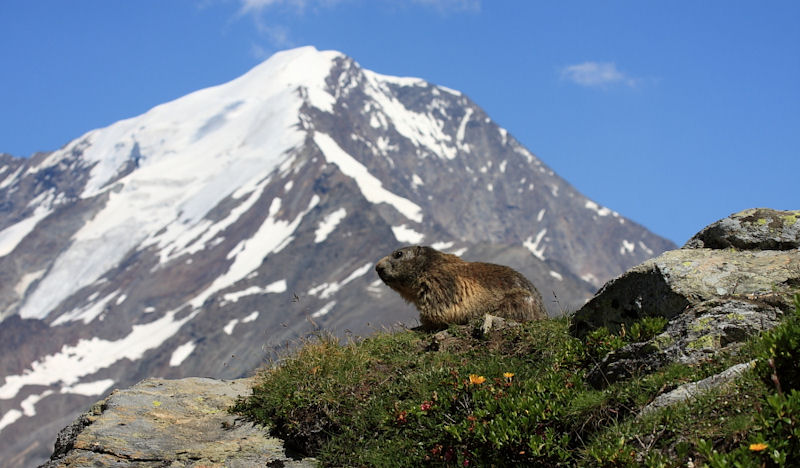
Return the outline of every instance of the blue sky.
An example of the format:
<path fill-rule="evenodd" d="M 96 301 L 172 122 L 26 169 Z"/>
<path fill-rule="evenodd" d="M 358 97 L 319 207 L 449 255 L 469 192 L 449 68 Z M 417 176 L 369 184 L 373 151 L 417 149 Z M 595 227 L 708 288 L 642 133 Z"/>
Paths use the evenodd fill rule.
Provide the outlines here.
<path fill-rule="evenodd" d="M 464 92 L 541 159 L 584 194 L 680 244 L 705 225 L 742 209 L 758 206 L 800 210 L 800 1 L 609 1 L 411 0 L 73 0 L 3 0 L 0 4 L 0 151 L 19 156 L 56 149 L 87 131 L 142 113 L 157 104 L 236 77 L 278 50 L 304 45 L 345 52 L 367 69 L 386 74 L 417 77 Z"/>

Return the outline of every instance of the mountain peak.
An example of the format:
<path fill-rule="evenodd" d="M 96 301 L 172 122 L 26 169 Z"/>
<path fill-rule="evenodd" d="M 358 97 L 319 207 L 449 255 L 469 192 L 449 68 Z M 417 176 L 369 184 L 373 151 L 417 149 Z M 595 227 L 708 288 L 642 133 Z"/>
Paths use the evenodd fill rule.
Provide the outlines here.
<path fill-rule="evenodd" d="M 552 313 L 582 304 L 603 281 L 673 245 L 580 194 L 461 93 L 414 78 L 391 77 L 366 70 L 344 54 L 305 47 L 279 53 L 238 78 L 156 106 L 145 113 L 87 133 L 54 153 L 24 160 L 0 156 L 0 317 L 2 321 L 0 352 L 21 357 L 1 363 L 0 409 L 10 415 L 0 422 L 0 451 L 24 440 L 5 436 L 42 423 L 32 408 L 41 399 L 69 398 L 73 406 L 114 385 L 126 386 L 144 377 L 202 375 L 225 378 L 242 376 L 260 363 L 267 351 L 316 327 L 364 334 L 374 325 L 416 321 L 416 313 L 382 286 L 371 268 L 375 261 L 402 244 L 423 243 L 475 260 L 506 264 L 524 273 L 547 297 L 552 291 L 560 302 L 547 301 Z M 61 400 L 41 407 L 68 408 Z"/>

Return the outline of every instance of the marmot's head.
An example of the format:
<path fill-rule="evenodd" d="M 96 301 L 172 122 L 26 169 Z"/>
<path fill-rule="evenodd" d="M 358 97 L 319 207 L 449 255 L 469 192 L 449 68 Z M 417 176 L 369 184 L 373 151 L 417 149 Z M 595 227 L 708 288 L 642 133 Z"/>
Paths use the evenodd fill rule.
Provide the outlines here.
<path fill-rule="evenodd" d="M 438 252 L 433 248 L 425 246 L 408 246 L 394 251 L 389 255 L 381 259 L 376 265 L 376 271 L 383 282 L 399 293 L 408 301 L 414 301 L 415 293 L 412 289 L 415 281 L 421 274 L 427 270 L 429 264 Z"/>

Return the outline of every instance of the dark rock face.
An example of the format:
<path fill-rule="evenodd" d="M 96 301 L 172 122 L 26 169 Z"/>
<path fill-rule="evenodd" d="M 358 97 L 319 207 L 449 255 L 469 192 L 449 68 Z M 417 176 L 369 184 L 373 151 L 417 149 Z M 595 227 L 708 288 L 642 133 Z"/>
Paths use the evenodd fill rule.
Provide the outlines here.
<path fill-rule="evenodd" d="M 195 93 L 85 135 L 54 152 L 25 159 L 0 156 L 0 336 L 15 336 L 0 343 L 0 467 L 32 466 L 50 455 L 56 432 L 112 388 L 125 388 L 147 377 L 179 378 L 196 375 L 238 379 L 268 360 L 271 352 L 319 328 L 358 335 L 395 322 L 417 325 L 418 312 L 382 284 L 372 268 L 380 257 L 402 245 L 427 244 L 469 260 L 508 265 L 524 274 L 540 290 L 550 316 L 577 309 L 608 279 L 675 245 L 609 209 L 597 205 L 563 180 L 463 94 L 419 80 L 377 75 L 342 54 L 305 48 L 280 54 L 233 82 Z"/>
<path fill-rule="evenodd" d="M 719 351 L 738 346 L 748 338 L 777 325 L 783 313 L 793 307 L 793 297 L 800 289 L 800 250 L 785 247 L 800 244 L 800 224 L 795 213 L 760 209 L 747 210 L 715 223 L 703 230 L 687 244 L 690 248 L 669 251 L 632 269 L 608 283 L 582 308 L 575 314 L 572 331 L 576 336 L 583 336 L 602 325 L 615 332 L 645 317 L 664 317 L 670 320 L 662 333 L 644 343 L 633 343 L 607 355 L 587 377 L 593 385 L 601 386 L 646 370 L 650 371 L 670 362 L 695 363 Z M 734 246 L 750 246 L 752 250 L 737 250 Z M 719 245 L 713 249 L 701 245 Z M 773 246 L 780 249 L 769 250 Z"/>

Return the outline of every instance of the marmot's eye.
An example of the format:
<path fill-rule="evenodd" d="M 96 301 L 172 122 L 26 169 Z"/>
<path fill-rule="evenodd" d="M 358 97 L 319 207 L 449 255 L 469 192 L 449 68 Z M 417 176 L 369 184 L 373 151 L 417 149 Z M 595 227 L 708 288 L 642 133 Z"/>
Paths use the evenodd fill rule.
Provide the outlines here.
<path fill-rule="evenodd" d="M 403 252 L 399 250 L 393 253 L 393 257 L 394 259 L 398 259 L 402 257 L 403 256 Z"/>

